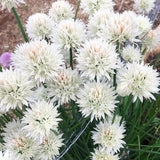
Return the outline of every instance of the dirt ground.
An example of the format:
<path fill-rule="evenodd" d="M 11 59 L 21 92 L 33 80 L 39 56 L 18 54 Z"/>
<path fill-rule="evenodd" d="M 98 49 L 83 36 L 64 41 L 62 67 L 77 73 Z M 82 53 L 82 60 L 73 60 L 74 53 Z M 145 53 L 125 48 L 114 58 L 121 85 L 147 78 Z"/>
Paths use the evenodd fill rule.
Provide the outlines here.
<path fill-rule="evenodd" d="M 2 54 L 4 52 L 13 52 L 16 45 L 20 43 L 24 42 L 24 40 L 21 33 L 16 21 L 16 20 L 12 12 L 9 13 L 6 9 L 2 11 L 0 8 L 0 54 Z M 42 12 L 47 13 L 52 3 L 56 0 L 25 0 L 26 4 L 21 6 L 17 8 L 17 11 L 19 15 L 23 25 L 25 28 L 26 21 L 30 15 L 31 15 L 38 12 Z M 133 0 L 114 0 L 116 4 L 115 8 L 116 12 L 117 10 L 121 12 L 121 11 L 128 10 L 133 8 Z M 77 16 L 85 21 L 86 21 L 87 17 L 86 16 L 82 14 L 81 10 Z M 68 0 L 73 6 L 75 9 L 78 2 L 78 0 Z M 1 9 L 1 5 L 0 3 L 0 7 Z"/>

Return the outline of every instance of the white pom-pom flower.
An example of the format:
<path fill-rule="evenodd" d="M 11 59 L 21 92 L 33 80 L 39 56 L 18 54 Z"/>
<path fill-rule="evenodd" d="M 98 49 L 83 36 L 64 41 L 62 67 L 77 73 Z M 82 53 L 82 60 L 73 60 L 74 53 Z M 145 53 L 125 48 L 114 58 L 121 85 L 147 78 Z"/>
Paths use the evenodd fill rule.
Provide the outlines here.
<path fill-rule="evenodd" d="M 73 9 L 69 3 L 69 2 L 62 0 L 58 0 L 60 1 L 57 1 L 53 3 L 52 2 L 52 6 L 49 11 L 49 15 L 52 19 L 54 22 L 58 23 L 63 20 L 67 20 L 68 19 L 73 18 Z"/>
<path fill-rule="evenodd" d="M 115 50 L 115 46 L 111 44 L 109 44 L 104 41 L 100 39 L 92 39 L 94 40 L 87 41 L 79 51 L 79 54 L 77 54 L 78 67 L 81 72 L 82 70 L 82 76 L 85 77 L 89 77 L 90 80 L 94 80 L 96 77 L 98 81 L 99 80 L 104 77 L 110 80 L 110 74 L 112 74 L 114 73 L 114 69 L 116 69 L 117 65 L 116 66 L 117 60 L 117 55 Z"/>
<path fill-rule="evenodd" d="M 36 83 L 48 81 L 52 80 L 55 75 L 57 75 L 57 71 L 62 68 L 63 62 L 63 57 L 59 52 L 59 51 L 55 46 L 47 44 L 47 42 L 43 40 L 44 41 L 30 41 L 32 42 L 22 44 L 16 48 L 15 53 L 16 54 L 13 54 L 11 58 L 12 60 L 12 65 L 17 69 L 21 71 L 29 77 Z"/>
<path fill-rule="evenodd" d="M 99 145 L 103 148 L 105 148 L 106 151 L 112 153 L 116 153 L 121 149 L 119 148 L 123 148 L 123 146 L 125 143 L 123 140 L 125 131 L 124 124 L 123 122 L 120 126 L 120 123 L 117 119 L 112 125 L 112 119 L 110 119 L 107 121 L 101 122 L 96 126 L 95 131 L 92 131 L 93 135 L 92 136 L 93 141 L 94 139 L 94 144 L 98 144 Z"/>
<path fill-rule="evenodd" d="M 54 79 L 53 81 L 48 84 L 48 87 L 49 97 L 53 98 L 52 100 L 53 102 L 57 101 L 60 103 L 57 103 L 62 105 L 68 103 L 72 100 L 74 100 L 75 102 L 77 93 L 78 92 L 81 84 L 80 78 L 76 70 L 66 69 L 62 69 Z"/>
<path fill-rule="evenodd" d="M 146 34 L 150 31 L 152 27 L 152 23 L 150 21 L 148 17 L 141 15 L 137 15 L 135 19 L 136 24 L 140 34 L 140 36 L 144 36 Z"/>
<path fill-rule="evenodd" d="M 12 160 L 10 155 L 8 151 L 4 152 L 4 154 L 1 150 L 0 152 L 0 160 Z"/>
<path fill-rule="evenodd" d="M 155 0 L 134 0 L 135 4 L 134 6 L 136 10 L 138 10 L 140 12 L 145 13 L 149 13 L 149 11 L 150 11 L 154 8 L 155 4 Z"/>
<path fill-rule="evenodd" d="M 134 15 L 131 11 L 127 11 L 120 14 L 121 13 L 112 14 L 112 17 L 109 18 L 107 25 L 104 25 L 103 24 L 101 33 L 98 35 L 109 41 L 113 42 L 117 42 L 121 43 L 126 41 L 127 40 L 128 40 L 132 42 L 137 41 L 136 37 L 139 35 L 139 32 L 137 28 L 136 27 L 136 22 L 133 21 L 133 17 Z"/>
<path fill-rule="evenodd" d="M 2 112 L 6 112 L 10 109 L 14 109 L 17 107 L 19 107 L 21 109 L 23 105 L 24 105 L 28 106 L 29 102 L 33 102 L 32 93 L 33 93 L 32 90 L 34 86 L 32 81 L 29 80 L 27 76 L 23 73 L 18 72 L 20 71 L 9 69 L 11 70 L 3 70 L 3 72 L 0 72 L 0 111 Z"/>
<path fill-rule="evenodd" d="M 101 10 L 97 11 L 94 15 L 90 17 L 88 25 L 88 31 L 90 36 L 93 37 L 97 36 L 98 38 L 99 32 L 102 32 L 102 27 L 103 25 L 107 25 L 109 18 L 112 17 L 113 12 L 109 10 Z"/>
<path fill-rule="evenodd" d="M 80 44 L 84 41 L 85 37 L 85 26 L 82 22 L 77 20 L 78 21 L 75 21 L 72 19 L 68 20 L 65 20 L 61 21 L 57 27 L 56 31 L 55 29 L 55 34 L 53 38 L 53 42 L 62 49 L 69 50 L 72 46 L 72 48 L 76 48 L 80 46 Z"/>
<path fill-rule="evenodd" d="M 62 148 L 63 144 L 62 134 L 57 133 L 59 134 L 57 135 L 52 132 L 52 134 L 51 132 L 48 138 L 47 136 L 41 145 L 40 143 L 40 150 L 39 148 L 38 153 L 36 157 L 33 158 L 36 160 L 51 160 L 55 159 L 55 157 L 59 155 L 59 150 L 61 146 Z"/>
<path fill-rule="evenodd" d="M 77 102 L 84 117 L 91 116 L 91 120 L 92 122 L 94 118 L 97 120 L 103 118 L 104 120 L 105 116 L 106 115 L 111 116 L 116 106 L 115 104 L 117 103 L 114 89 L 106 84 L 107 83 L 101 83 L 91 82 L 93 83 L 89 83 L 85 84 L 84 88 L 81 88 L 78 94 L 78 98 Z"/>
<path fill-rule="evenodd" d="M 40 101 L 33 104 L 31 105 L 31 109 L 27 109 L 24 116 L 22 120 L 22 123 L 26 125 L 22 128 L 27 132 L 27 136 L 31 137 L 32 138 L 36 141 L 40 143 L 41 143 L 44 141 L 45 137 L 48 137 L 51 131 L 52 130 L 57 131 L 58 127 L 58 124 L 61 119 L 57 117 L 59 116 L 59 114 L 56 107 L 51 104 L 44 101 Z"/>
<path fill-rule="evenodd" d="M 100 148 L 96 148 L 94 151 L 94 153 L 92 153 L 92 160 L 119 160 L 119 159 L 118 155 L 115 155 L 111 153 L 107 152 L 105 148 L 99 147 Z"/>
<path fill-rule="evenodd" d="M 26 137 L 26 134 L 23 130 L 22 132 L 22 127 L 24 127 L 24 125 L 20 123 L 19 119 L 16 123 L 16 121 L 10 122 L 7 124 L 3 134 L 4 138 L 4 142 L 5 149 L 7 149 L 11 156 L 11 159 L 16 160 L 29 160 L 35 156 L 39 148 L 37 144 L 33 141 L 33 139 Z"/>
<path fill-rule="evenodd" d="M 33 40 L 40 40 L 45 39 L 50 40 L 53 35 L 54 31 L 54 23 L 51 18 L 47 15 L 43 13 L 38 13 L 31 15 L 28 19 L 26 26 L 26 29 L 29 37 Z"/>
<path fill-rule="evenodd" d="M 112 10 L 113 10 L 114 2 L 111 0 L 82 0 L 81 3 L 81 8 L 82 8 L 84 13 L 91 15 L 93 15 L 96 11 L 104 9 L 107 10 L 107 9 Z"/>
<path fill-rule="evenodd" d="M 152 68 L 152 66 L 136 63 L 130 64 L 130 63 L 124 68 L 119 70 L 117 77 L 117 91 L 119 95 L 123 96 L 127 96 L 131 94 L 134 96 L 133 102 L 135 102 L 138 97 L 143 103 L 143 98 L 145 98 L 150 99 L 150 98 L 155 100 L 154 96 L 153 95 L 154 93 L 158 93 L 159 91 L 158 87 L 160 83 L 160 80 L 158 72 Z"/>
<path fill-rule="evenodd" d="M 138 47 L 134 48 L 136 47 L 129 45 L 123 49 L 121 53 L 122 56 L 124 60 L 131 63 L 134 62 L 140 62 L 142 60 L 142 56 L 139 48 Z"/>
<path fill-rule="evenodd" d="M 20 5 L 20 3 L 24 4 L 25 3 L 24 0 L 1 0 L 2 8 L 2 10 L 6 8 L 7 8 L 9 12 L 10 12 L 13 7 L 15 8 Z"/>

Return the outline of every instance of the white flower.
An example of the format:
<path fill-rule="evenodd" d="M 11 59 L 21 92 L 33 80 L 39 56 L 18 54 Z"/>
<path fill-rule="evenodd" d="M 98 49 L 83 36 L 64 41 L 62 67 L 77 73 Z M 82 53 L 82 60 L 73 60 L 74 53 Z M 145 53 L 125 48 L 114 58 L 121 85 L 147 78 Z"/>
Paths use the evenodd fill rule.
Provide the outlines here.
<path fill-rule="evenodd" d="M 24 127 L 24 125 L 20 123 L 19 119 L 18 121 L 9 122 L 4 129 L 5 132 L 3 133 L 5 144 L 4 142 L 5 149 L 7 149 L 9 153 L 10 153 L 13 160 L 29 160 L 37 153 L 38 147 L 35 142 L 31 139 L 27 137 L 26 138 L 26 134 L 23 130 L 22 132 L 22 127 Z"/>
<path fill-rule="evenodd" d="M 100 10 L 98 11 L 94 14 L 94 15 L 90 17 L 88 25 L 89 35 L 92 37 L 98 36 L 100 34 L 98 33 L 102 31 L 102 27 L 103 25 L 107 25 L 109 18 L 112 17 L 113 12 L 109 10 Z"/>
<path fill-rule="evenodd" d="M 74 100 L 74 101 L 76 100 L 76 96 L 78 91 L 80 87 L 81 82 L 77 72 L 76 70 L 66 69 L 62 69 L 58 74 L 53 80 L 53 81 L 48 84 L 48 87 L 49 97 L 53 97 L 52 101 L 55 102 L 55 101 L 59 101 L 59 103 L 63 105 L 64 104 L 69 103 L 69 101 Z"/>
<path fill-rule="evenodd" d="M 155 100 L 154 96 L 153 95 L 154 93 L 158 93 L 159 91 L 158 87 L 160 83 L 160 80 L 158 72 L 152 68 L 152 66 L 136 63 L 130 64 L 129 62 L 126 67 L 120 70 L 119 71 L 117 77 L 117 91 L 119 95 L 123 96 L 127 96 L 131 94 L 134 96 L 133 102 L 135 102 L 138 97 L 141 101 L 143 101 L 143 97 L 149 99 L 151 98 Z"/>
<path fill-rule="evenodd" d="M 142 48 L 145 49 L 147 49 L 148 52 L 151 52 L 152 51 L 159 46 L 160 40 L 160 33 L 159 33 L 155 30 L 151 30 L 148 34 L 144 39 L 142 44 Z"/>
<path fill-rule="evenodd" d="M 68 19 L 73 18 L 73 9 L 69 3 L 69 2 L 62 0 L 58 0 L 60 1 L 57 1 L 53 3 L 52 2 L 52 6 L 50 10 L 49 11 L 49 15 L 52 19 L 54 22 L 59 23 L 60 21 Z"/>
<path fill-rule="evenodd" d="M 84 117 L 91 116 L 91 122 L 94 118 L 97 120 L 103 118 L 104 120 L 105 116 L 106 115 L 111 116 L 111 114 L 116 106 L 115 104 L 117 103 L 114 89 L 109 86 L 105 83 L 101 83 L 91 82 L 93 83 L 89 83 L 85 84 L 84 88 L 80 89 L 80 91 L 78 95 L 78 98 L 77 102 Z"/>
<path fill-rule="evenodd" d="M 137 10 L 144 13 L 149 13 L 149 11 L 150 11 L 154 8 L 155 4 L 155 0 L 134 0 L 135 4 L 134 6 L 136 10 Z"/>
<path fill-rule="evenodd" d="M 89 77 L 89 79 L 94 80 L 95 78 L 95 77 L 99 80 L 104 77 L 110 80 L 110 76 L 111 72 L 112 74 L 114 73 L 114 69 L 116 69 L 117 57 L 116 51 L 115 50 L 115 46 L 114 46 L 111 44 L 109 44 L 104 41 L 100 39 L 92 39 L 94 40 L 87 41 L 79 51 L 79 55 L 77 55 L 78 67 L 81 72 L 82 70 L 82 76 L 85 77 Z"/>
<path fill-rule="evenodd" d="M 24 0 L 1 0 L 2 8 L 2 10 L 6 8 L 7 8 L 9 12 L 10 12 L 13 7 L 15 7 L 15 8 L 21 4 L 19 3 L 25 3 Z"/>
<path fill-rule="evenodd" d="M 119 160 L 119 159 L 118 155 L 115 155 L 106 151 L 105 148 L 98 147 L 100 148 L 96 148 L 94 151 L 94 153 L 92 153 L 92 160 Z"/>
<path fill-rule="evenodd" d="M 85 37 L 85 26 L 82 22 L 77 20 L 78 21 L 75 21 L 72 19 L 68 20 L 65 20 L 61 21 L 57 27 L 56 31 L 55 29 L 55 34 L 53 38 L 53 42 L 62 49 L 64 49 L 69 50 L 72 46 L 72 48 L 76 48 L 80 46 L 80 44 L 84 41 Z"/>
<path fill-rule="evenodd" d="M 43 82 L 52 80 L 57 73 L 58 70 L 62 68 L 63 62 L 63 58 L 59 51 L 55 46 L 47 44 L 47 42 L 45 41 L 32 41 L 28 43 L 25 43 L 17 47 L 15 51 L 15 54 L 12 55 L 12 65 L 17 69 L 21 71 L 37 83 L 39 82 Z"/>
<path fill-rule="evenodd" d="M 141 35 L 142 36 L 143 36 L 148 33 L 151 29 L 152 28 L 152 24 L 149 19 L 149 18 L 143 15 L 136 15 L 135 21 L 138 29 Z"/>
<path fill-rule="evenodd" d="M 111 0 L 82 0 L 81 3 L 81 8 L 83 9 L 84 13 L 86 13 L 90 15 L 93 15 L 96 11 L 104 9 L 107 10 L 105 9 L 113 10 L 114 2 Z"/>
<path fill-rule="evenodd" d="M 118 41 L 120 43 L 125 42 L 127 40 L 133 41 L 131 42 L 137 41 L 135 37 L 138 35 L 139 35 L 138 29 L 136 27 L 136 22 L 133 21 L 133 17 L 134 15 L 131 11 L 127 11 L 120 14 L 121 13 L 112 14 L 112 17 L 109 18 L 107 25 L 103 25 L 102 27 L 102 31 L 98 35 L 109 41 L 116 42 Z"/>
<path fill-rule="evenodd" d="M 33 101 L 32 94 L 33 93 L 31 90 L 34 86 L 32 81 L 29 80 L 27 76 L 23 73 L 18 72 L 20 71 L 12 70 L 13 69 L 7 70 L 3 70 L 3 72 L 0 72 L 0 111 L 2 112 L 6 112 L 10 109 L 14 109 L 17 107 L 19 107 L 21 109 L 23 105 L 29 106 L 28 105 L 28 103 Z"/>
<path fill-rule="evenodd" d="M 138 61 L 142 60 L 142 56 L 139 48 L 138 47 L 136 48 L 133 46 L 128 45 L 128 46 L 123 49 L 121 54 L 124 60 L 131 63 L 134 62 L 140 62 Z"/>
<path fill-rule="evenodd" d="M 51 160 L 55 159 L 55 157 L 59 155 L 59 150 L 61 146 L 62 148 L 63 142 L 62 144 L 63 139 L 62 138 L 62 134 L 57 133 L 59 134 L 57 135 L 53 133 L 50 133 L 49 137 L 45 138 L 44 142 L 40 145 L 40 148 L 36 157 L 35 156 L 35 160 Z"/>
<path fill-rule="evenodd" d="M 54 33 L 53 30 L 54 32 L 54 24 L 52 20 L 48 15 L 41 13 L 37 13 L 32 15 L 28 18 L 28 20 L 26 25 L 26 29 L 29 37 L 34 40 L 35 39 L 41 40 L 42 39 L 49 39 L 47 40 L 51 39 L 51 38 Z"/>
<path fill-rule="evenodd" d="M 94 140 L 94 144 L 98 144 L 99 145 L 107 151 L 107 152 L 116 153 L 121 149 L 119 148 L 123 148 L 123 145 L 126 143 L 123 141 L 125 129 L 124 127 L 124 123 L 121 124 L 121 126 L 119 121 L 114 121 L 113 125 L 112 123 L 112 119 L 109 119 L 107 123 L 106 119 L 104 122 L 101 122 L 96 126 L 95 131 L 91 132 L 93 133 L 92 138 Z"/>
<path fill-rule="evenodd" d="M 57 131 L 58 127 L 58 124 L 61 119 L 57 117 L 59 116 L 59 114 L 56 107 L 51 104 L 44 101 L 40 101 L 33 104 L 31 105 L 31 109 L 27 109 L 24 116 L 22 120 L 22 123 L 26 125 L 26 126 L 23 127 L 23 131 L 24 129 L 27 133 L 27 136 L 31 137 L 36 141 L 40 143 L 42 143 L 43 142 L 45 137 L 48 137 L 51 131 L 52 130 L 53 130 Z"/>
<path fill-rule="evenodd" d="M 46 88 L 42 85 L 43 86 L 39 86 L 39 87 L 35 89 L 34 93 L 33 97 L 34 95 L 34 100 L 37 101 L 37 102 L 42 100 L 49 101 L 49 98 L 47 92 L 48 94 L 48 88 Z"/>
<path fill-rule="evenodd" d="M 9 152 L 7 151 L 3 153 L 4 152 L 0 151 L 0 160 L 11 160 L 11 158 Z"/>

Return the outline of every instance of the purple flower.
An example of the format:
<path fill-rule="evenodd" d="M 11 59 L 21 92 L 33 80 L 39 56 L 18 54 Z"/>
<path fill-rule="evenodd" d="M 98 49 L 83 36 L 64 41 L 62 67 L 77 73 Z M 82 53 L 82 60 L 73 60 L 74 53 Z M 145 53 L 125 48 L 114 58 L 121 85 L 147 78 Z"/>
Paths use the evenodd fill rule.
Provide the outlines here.
<path fill-rule="evenodd" d="M 11 62 L 11 58 L 10 60 L 11 56 L 11 53 L 7 52 L 3 53 L 0 57 L 0 64 L 4 67 L 9 67 Z"/>

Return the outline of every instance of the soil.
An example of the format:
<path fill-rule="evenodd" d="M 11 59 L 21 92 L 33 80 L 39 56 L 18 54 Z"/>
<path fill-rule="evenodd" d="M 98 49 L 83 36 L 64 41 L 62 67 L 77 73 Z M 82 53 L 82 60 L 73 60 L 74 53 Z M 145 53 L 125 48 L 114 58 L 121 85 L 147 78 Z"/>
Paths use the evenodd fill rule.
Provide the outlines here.
<path fill-rule="evenodd" d="M 16 21 L 15 16 L 14 18 L 13 12 L 8 12 L 8 10 L 6 9 L 4 10 L 0 10 L 0 54 L 4 53 L 5 52 L 14 52 L 14 50 L 17 44 L 25 42 L 24 41 L 24 40 L 21 33 Z M 26 22 L 29 16 L 35 13 L 40 12 L 47 13 L 52 3 L 56 0 L 25 0 L 26 4 L 22 5 L 16 9 L 18 14 L 19 15 L 23 25 L 25 27 Z M 116 4 L 115 6 L 115 10 L 121 12 L 125 10 L 129 10 L 133 8 L 133 0 L 114 0 Z M 86 21 L 87 20 L 87 16 L 82 14 L 82 10 L 80 10 L 77 17 L 83 19 L 83 21 Z M 78 0 L 68 0 L 73 6 L 75 9 L 78 2 Z M 159 17 L 157 21 L 156 22 L 156 26 L 159 24 L 160 14 Z M 1 9 L 1 5 L 0 3 L 0 7 Z"/>

